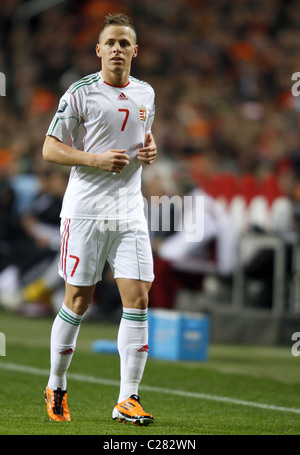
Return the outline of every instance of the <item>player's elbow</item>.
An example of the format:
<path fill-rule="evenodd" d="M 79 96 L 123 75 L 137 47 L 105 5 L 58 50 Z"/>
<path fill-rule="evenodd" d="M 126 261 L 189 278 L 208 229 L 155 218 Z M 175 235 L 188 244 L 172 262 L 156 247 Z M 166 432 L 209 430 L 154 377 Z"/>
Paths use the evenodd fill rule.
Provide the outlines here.
<path fill-rule="evenodd" d="M 48 136 L 47 136 L 44 142 L 44 144 L 42 150 L 42 155 L 44 160 L 47 161 L 51 162 L 53 159 L 52 160 L 53 146 L 53 141 L 54 139 Z"/>
<path fill-rule="evenodd" d="M 42 150 L 42 155 L 44 160 L 46 161 L 50 161 L 49 156 L 49 152 L 48 148 L 44 143 Z"/>

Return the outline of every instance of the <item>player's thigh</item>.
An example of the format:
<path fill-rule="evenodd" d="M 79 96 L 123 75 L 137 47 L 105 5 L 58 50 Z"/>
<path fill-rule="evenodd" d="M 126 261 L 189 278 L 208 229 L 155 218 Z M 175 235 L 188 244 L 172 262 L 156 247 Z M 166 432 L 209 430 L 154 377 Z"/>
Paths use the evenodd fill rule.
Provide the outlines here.
<path fill-rule="evenodd" d="M 118 287 L 123 307 L 128 308 L 146 309 L 148 306 L 148 296 L 152 283 L 138 280 L 123 278 L 116 278 L 116 282 Z"/>

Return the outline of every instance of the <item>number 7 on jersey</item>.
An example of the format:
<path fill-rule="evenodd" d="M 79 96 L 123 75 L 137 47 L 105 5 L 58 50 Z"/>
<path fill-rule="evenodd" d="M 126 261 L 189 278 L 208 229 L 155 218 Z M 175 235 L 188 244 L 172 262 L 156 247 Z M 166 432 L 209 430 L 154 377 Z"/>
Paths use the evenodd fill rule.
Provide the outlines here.
<path fill-rule="evenodd" d="M 121 131 L 124 131 L 126 126 L 129 115 L 129 110 L 127 109 L 118 109 L 119 112 L 123 112 L 125 113 L 125 117 L 121 128 Z"/>

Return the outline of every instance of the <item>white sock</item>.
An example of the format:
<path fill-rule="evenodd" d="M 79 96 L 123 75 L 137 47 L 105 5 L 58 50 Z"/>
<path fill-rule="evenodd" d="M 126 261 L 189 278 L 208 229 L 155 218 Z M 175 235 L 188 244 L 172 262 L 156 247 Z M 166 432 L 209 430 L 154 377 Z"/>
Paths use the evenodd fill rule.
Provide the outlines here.
<path fill-rule="evenodd" d="M 53 390 L 60 388 L 65 391 L 67 386 L 66 374 L 72 359 L 75 348 L 80 326 L 83 316 L 79 316 L 68 308 L 63 304 L 53 323 L 51 334 L 51 362 L 50 375 L 48 383 L 48 387 Z"/>
<path fill-rule="evenodd" d="M 120 370 L 121 376 L 120 389 L 118 403 L 122 402 L 133 394 L 138 395 L 138 387 L 143 375 L 144 370 L 148 355 L 148 333 L 147 310 L 144 310 L 128 308 L 123 308 L 123 312 L 119 328 L 118 337 L 118 348 L 120 356 Z"/>

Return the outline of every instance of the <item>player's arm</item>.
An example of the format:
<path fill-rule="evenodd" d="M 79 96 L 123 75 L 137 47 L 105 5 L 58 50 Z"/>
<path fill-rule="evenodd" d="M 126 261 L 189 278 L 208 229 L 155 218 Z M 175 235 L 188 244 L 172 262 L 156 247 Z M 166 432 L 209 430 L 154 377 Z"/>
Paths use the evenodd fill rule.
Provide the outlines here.
<path fill-rule="evenodd" d="M 125 154 L 126 149 L 111 149 L 99 154 L 90 153 L 78 150 L 62 142 L 55 137 L 48 134 L 45 139 L 42 152 L 44 160 L 61 165 L 72 166 L 87 166 L 96 167 L 103 170 L 113 172 L 120 173 L 127 164 L 129 164 L 129 156 Z"/>
<path fill-rule="evenodd" d="M 155 160 L 157 156 L 157 150 L 156 145 L 153 134 L 151 133 L 147 133 L 145 137 L 145 143 L 143 148 L 139 149 L 137 156 L 137 157 L 142 163 L 147 164 L 152 164 Z"/>

